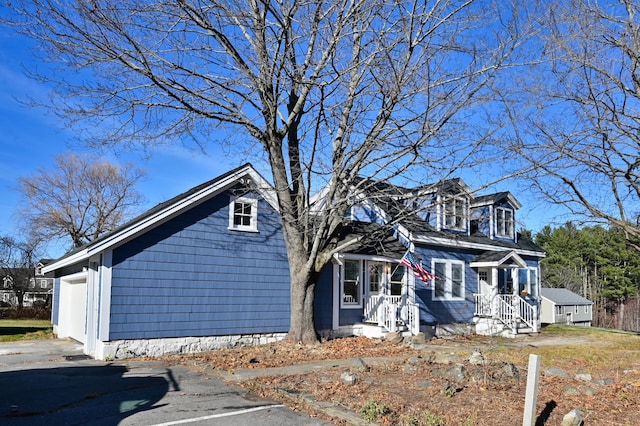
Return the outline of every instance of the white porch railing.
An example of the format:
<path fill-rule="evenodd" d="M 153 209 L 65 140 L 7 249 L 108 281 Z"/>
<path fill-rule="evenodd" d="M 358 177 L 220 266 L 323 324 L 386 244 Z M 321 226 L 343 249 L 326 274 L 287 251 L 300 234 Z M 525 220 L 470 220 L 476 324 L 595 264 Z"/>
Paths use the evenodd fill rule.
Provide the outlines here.
<path fill-rule="evenodd" d="M 406 306 L 407 304 L 407 320 L 406 322 L 412 334 L 413 335 L 417 335 L 420 331 L 420 316 L 419 305 L 413 302 L 407 301 Z"/>
<path fill-rule="evenodd" d="M 366 300 L 364 312 L 364 322 L 375 323 L 391 332 L 397 331 L 397 326 L 398 322 L 405 323 L 413 335 L 420 333 L 419 309 L 419 305 L 406 300 L 403 304 L 402 296 L 376 295 L 372 295 Z"/>
<path fill-rule="evenodd" d="M 364 318 L 365 322 L 379 323 L 379 309 L 383 304 L 384 302 L 388 303 L 392 303 L 397 305 L 401 305 L 402 296 L 376 295 L 372 295 L 365 301 Z"/>
<path fill-rule="evenodd" d="M 536 305 L 529 304 L 526 300 L 519 296 L 515 295 L 506 295 L 500 294 L 496 296 L 494 304 L 488 295 L 474 294 L 475 308 L 475 316 L 480 317 L 492 317 L 498 319 L 513 330 L 517 331 L 518 322 L 521 322 L 536 332 L 538 331 L 538 310 Z"/>

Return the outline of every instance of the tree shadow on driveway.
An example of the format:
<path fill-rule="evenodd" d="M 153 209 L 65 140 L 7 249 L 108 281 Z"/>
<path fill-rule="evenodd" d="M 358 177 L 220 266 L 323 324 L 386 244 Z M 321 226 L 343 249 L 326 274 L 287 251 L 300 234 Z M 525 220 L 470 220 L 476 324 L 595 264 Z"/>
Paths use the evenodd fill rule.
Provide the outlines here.
<path fill-rule="evenodd" d="M 168 369 L 164 375 L 142 375 L 138 376 L 126 375 L 129 370 L 125 365 L 110 364 L 95 366 L 77 366 L 35 369 L 25 369 L 17 371 L 0 372 L 0 425 L 32 425 L 36 424 L 59 425 L 85 424 L 102 425 L 116 425 L 123 419 L 135 413 L 159 407 L 154 405 L 168 392 L 170 383 L 174 389 L 177 385 Z"/>

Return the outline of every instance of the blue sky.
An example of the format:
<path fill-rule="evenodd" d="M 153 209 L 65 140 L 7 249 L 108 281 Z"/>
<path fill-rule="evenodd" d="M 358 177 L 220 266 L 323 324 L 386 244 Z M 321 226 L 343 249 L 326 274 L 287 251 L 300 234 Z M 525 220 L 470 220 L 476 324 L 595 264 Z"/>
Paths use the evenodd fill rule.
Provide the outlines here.
<path fill-rule="evenodd" d="M 55 155 L 68 151 L 81 152 L 86 149 L 76 144 L 73 135 L 58 118 L 46 110 L 25 107 L 17 100 L 26 98 L 45 99 L 48 93 L 47 88 L 24 75 L 24 66 L 31 67 L 35 65 L 41 68 L 47 64 L 35 64 L 28 47 L 31 42 L 0 26 L 0 235 L 17 235 L 17 218 L 15 213 L 19 198 L 16 188 L 18 178 L 35 174 L 40 168 L 49 169 L 53 166 Z M 190 188 L 215 177 L 248 161 L 238 156 L 229 157 L 220 150 L 213 150 L 206 155 L 177 146 L 158 148 L 150 158 L 144 158 L 136 152 L 124 153 L 118 156 L 107 155 L 112 162 L 133 162 L 147 174 L 137 187 L 147 200 L 143 208 L 149 208 Z M 494 190 L 511 190 L 523 205 L 518 217 L 519 224 L 537 232 L 544 224 L 557 220 L 557 211 L 526 194 L 514 189 L 513 185 L 502 184 Z M 46 255 L 54 257 L 62 254 L 59 248 L 54 248 Z"/>

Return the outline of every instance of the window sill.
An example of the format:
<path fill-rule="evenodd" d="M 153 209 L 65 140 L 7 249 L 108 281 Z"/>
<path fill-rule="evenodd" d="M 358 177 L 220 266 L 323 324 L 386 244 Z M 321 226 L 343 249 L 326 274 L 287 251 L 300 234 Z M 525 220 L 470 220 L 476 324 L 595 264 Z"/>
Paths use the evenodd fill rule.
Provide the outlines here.
<path fill-rule="evenodd" d="M 254 233 L 259 233 L 260 231 L 256 229 L 250 228 L 240 228 L 228 227 L 227 229 L 231 231 L 245 232 Z"/>
<path fill-rule="evenodd" d="M 340 307 L 342 309 L 360 309 L 362 308 L 362 304 L 346 304 L 342 303 Z"/>

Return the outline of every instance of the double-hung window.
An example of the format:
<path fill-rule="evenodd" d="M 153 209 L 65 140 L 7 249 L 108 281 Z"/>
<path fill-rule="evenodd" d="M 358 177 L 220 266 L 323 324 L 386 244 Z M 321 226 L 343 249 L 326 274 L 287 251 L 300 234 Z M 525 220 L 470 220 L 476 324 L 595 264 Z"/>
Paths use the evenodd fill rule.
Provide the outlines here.
<path fill-rule="evenodd" d="M 342 305 L 345 307 L 357 307 L 361 306 L 362 285 L 361 272 L 361 261 L 357 260 L 350 260 L 348 259 L 343 261 L 342 272 Z"/>
<path fill-rule="evenodd" d="M 510 209 L 500 208 L 496 208 L 496 235 L 500 237 L 513 238 L 514 228 L 514 224 L 513 211 Z"/>
<path fill-rule="evenodd" d="M 257 216 L 258 200 L 244 197 L 240 197 L 236 198 L 232 198 L 229 211 L 229 229 L 243 231 L 248 231 L 257 232 Z"/>
<path fill-rule="evenodd" d="M 463 261 L 449 260 L 444 260 L 434 259 L 433 264 L 433 270 L 436 276 L 434 283 L 434 299 L 441 300 L 461 300 L 465 298 L 464 263 Z"/>
<path fill-rule="evenodd" d="M 525 294 L 537 298 L 538 294 L 538 289 L 537 268 L 524 268 L 518 270 L 518 279 L 519 291 L 522 296 L 524 292 Z"/>
<path fill-rule="evenodd" d="M 465 198 L 451 198 L 446 201 L 444 212 L 445 219 L 444 222 L 447 229 L 466 230 L 467 213 L 466 202 Z"/>

